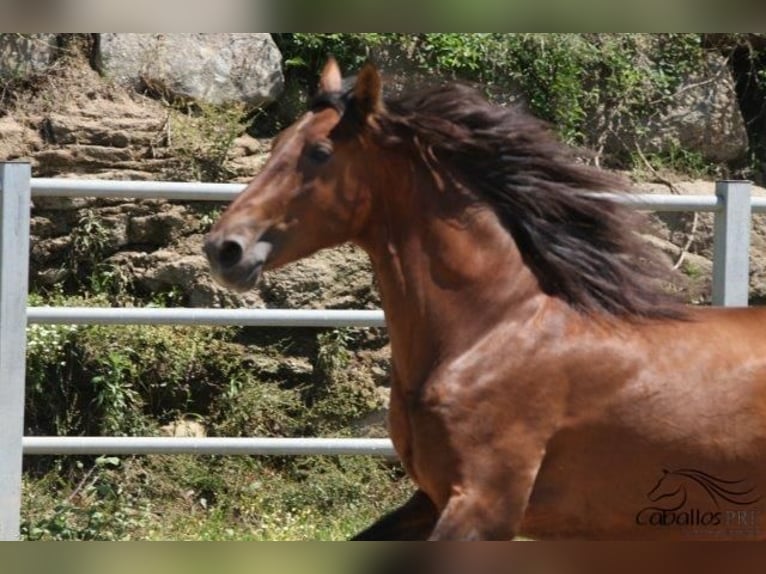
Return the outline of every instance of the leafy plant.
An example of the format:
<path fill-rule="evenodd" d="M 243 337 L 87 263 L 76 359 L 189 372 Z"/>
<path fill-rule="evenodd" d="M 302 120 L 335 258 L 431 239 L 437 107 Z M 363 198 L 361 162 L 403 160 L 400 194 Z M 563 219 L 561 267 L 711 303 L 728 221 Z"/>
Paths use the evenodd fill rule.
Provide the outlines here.
<path fill-rule="evenodd" d="M 312 75 L 323 65 L 329 55 L 333 55 L 344 69 L 357 69 L 370 55 L 372 48 L 378 46 L 384 42 L 388 35 L 376 33 L 282 33 L 273 35 L 276 42 L 285 56 L 285 65 L 288 70 L 298 70 L 298 74 L 308 81 L 313 81 Z"/>
<path fill-rule="evenodd" d="M 107 258 L 114 249 L 114 232 L 95 209 L 89 208 L 84 211 L 70 235 L 71 239 L 67 269 L 75 288 L 85 288 L 93 295 L 107 294 L 113 303 L 125 303 L 131 280 L 124 269 L 109 262 Z"/>
<path fill-rule="evenodd" d="M 86 209 L 84 213 L 80 218 L 71 234 L 72 248 L 72 258 L 71 262 L 72 268 L 77 269 L 81 264 L 82 259 L 85 258 L 90 261 L 98 261 L 103 257 L 107 250 L 110 240 L 110 235 L 101 218 L 94 209 Z"/>
<path fill-rule="evenodd" d="M 92 377 L 91 382 L 94 388 L 94 403 L 101 413 L 101 432 L 105 435 L 118 435 L 143 430 L 141 424 L 136 424 L 135 418 L 141 407 L 140 395 L 134 387 L 137 368 L 134 351 L 128 347 L 108 352 L 105 356 L 96 359 L 96 367 L 100 374 Z"/>
<path fill-rule="evenodd" d="M 230 175 L 225 164 L 233 142 L 244 130 L 243 119 L 247 113 L 244 105 L 233 105 L 219 106 L 199 103 L 195 108 L 177 109 L 171 113 L 169 145 L 178 159 L 178 165 L 173 176 L 200 181 L 219 182 L 227 180 Z"/>
<path fill-rule="evenodd" d="M 48 325 L 32 324 L 27 327 L 26 367 L 27 390 L 26 395 L 26 416 L 28 421 L 43 420 L 58 433 L 66 434 L 76 425 L 80 415 L 75 407 L 74 390 L 61 382 L 66 380 L 70 369 L 71 344 L 80 328 L 73 325 Z"/>
<path fill-rule="evenodd" d="M 350 358 L 349 345 L 352 339 L 352 332 L 348 329 L 334 329 L 318 334 L 317 339 L 318 344 L 317 363 L 317 367 L 323 375 L 331 379 L 337 378 L 348 365 Z"/>
<path fill-rule="evenodd" d="M 357 368 L 354 355 L 350 349 L 358 344 L 361 330 L 345 328 L 326 331 L 317 335 L 318 346 L 315 363 L 315 382 L 306 393 L 307 400 L 311 406 L 309 413 L 312 427 L 319 434 L 329 431 L 337 433 L 339 429 L 347 429 L 355 421 L 380 407 L 379 398 L 375 391 L 375 384 L 369 372 Z"/>
<path fill-rule="evenodd" d="M 690 177 L 699 179 L 721 177 L 720 167 L 705 159 L 701 153 L 684 149 L 676 143 L 672 143 L 663 151 L 632 155 L 634 173 L 640 176 L 644 171 L 648 167 L 655 173 L 665 171 L 684 174 Z"/>

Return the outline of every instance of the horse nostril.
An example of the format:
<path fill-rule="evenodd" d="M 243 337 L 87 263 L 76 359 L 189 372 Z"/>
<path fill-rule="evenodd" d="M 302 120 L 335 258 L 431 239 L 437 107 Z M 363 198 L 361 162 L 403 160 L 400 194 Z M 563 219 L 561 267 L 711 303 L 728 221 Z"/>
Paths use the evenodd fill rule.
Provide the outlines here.
<path fill-rule="evenodd" d="M 222 242 L 219 253 L 219 261 L 222 266 L 226 268 L 235 266 L 237 264 L 241 261 L 243 254 L 243 248 L 239 242 L 232 240 L 227 240 Z"/>

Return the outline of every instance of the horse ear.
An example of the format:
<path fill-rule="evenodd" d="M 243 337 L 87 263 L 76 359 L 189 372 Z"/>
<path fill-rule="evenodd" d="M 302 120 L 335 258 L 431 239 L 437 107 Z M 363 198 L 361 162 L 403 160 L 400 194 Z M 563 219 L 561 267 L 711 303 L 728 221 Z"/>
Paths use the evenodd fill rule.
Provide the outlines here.
<path fill-rule="evenodd" d="M 381 79 L 378 71 L 374 65 L 368 61 L 359 72 L 353 90 L 354 99 L 358 107 L 358 109 L 365 118 L 370 115 L 382 110 L 383 106 L 381 92 Z"/>
<path fill-rule="evenodd" d="M 342 88 L 342 78 L 339 66 L 334 57 L 330 56 L 324 66 L 320 76 L 319 85 L 319 91 L 322 93 L 331 93 L 340 92 Z"/>

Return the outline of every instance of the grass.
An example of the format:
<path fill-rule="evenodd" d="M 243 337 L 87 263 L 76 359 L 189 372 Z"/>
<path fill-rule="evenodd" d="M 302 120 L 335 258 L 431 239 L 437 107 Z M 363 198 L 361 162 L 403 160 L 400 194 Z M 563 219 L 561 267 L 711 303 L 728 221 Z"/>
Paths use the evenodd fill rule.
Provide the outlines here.
<path fill-rule="evenodd" d="M 344 540 L 367 526 L 386 511 L 404 501 L 412 488 L 397 466 L 369 457 L 303 457 L 287 459 L 272 457 L 153 455 L 142 457 L 104 457 L 94 460 L 58 461 L 57 468 L 40 476 L 25 475 L 22 517 L 24 538 L 30 540 L 203 540 L 216 541 L 271 540 Z"/>

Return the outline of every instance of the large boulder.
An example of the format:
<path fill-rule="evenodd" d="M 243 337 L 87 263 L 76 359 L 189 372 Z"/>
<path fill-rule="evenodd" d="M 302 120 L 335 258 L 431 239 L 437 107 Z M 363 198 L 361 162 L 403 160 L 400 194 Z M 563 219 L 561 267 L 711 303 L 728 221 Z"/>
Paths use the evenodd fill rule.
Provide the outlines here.
<path fill-rule="evenodd" d="M 101 34 L 99 59 L 101 70 L 106 76 L 138 89 L 146 88 L 175 97 L 187 98 L 213 104 L 240 102 L 255 106 L 273 101 L 282 91 L 284 80 L 281 67 L 281 53 L 268 33 L 195 33 L 173 34 Z"/>
<path fill-rule="evenodd" d="M 748 141 L 745 125 L 739 106 L 733 77 L 725 58 L 718 53 L 706 55 L 705 65 L 688 74 L 681 86 L 675 92 L 671 106 L 662 113 L 655 116 L 649 123 L 644 144 L 649 151 L 660 151 L 663 147 L 677 143 L 681 149 L 694 150 L 700 153 L 705 159 L 716 162 L 724 162 L 739 159 L 747 153 Z"/>
<path fill-rule="evenodd" d="M 626 121 L 619 109 L 615 110 L 608 107 L 597 112 L 590 128 L 592 139 L 602 143 L 604 151 L 608 153 L 634 153 L 637 147 L 645 154 L 657 153 L 694 152 L 710 162 L 727 162 L 743 158 L 748 152 L 748 139 L 744 120 L 740 110 L 733 76 L 725 58 L 717 53 L 707 53 L 699 67 L 686 73 L 672 92 L 658 99 L 655 108 L 644 110 L 638 126 L 635 121 Z M 650 45 L 643 56 L 635 63 L 636 67 L 647 66 L 656 67 L 653 58 L 659 58 Z"/>

